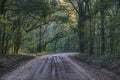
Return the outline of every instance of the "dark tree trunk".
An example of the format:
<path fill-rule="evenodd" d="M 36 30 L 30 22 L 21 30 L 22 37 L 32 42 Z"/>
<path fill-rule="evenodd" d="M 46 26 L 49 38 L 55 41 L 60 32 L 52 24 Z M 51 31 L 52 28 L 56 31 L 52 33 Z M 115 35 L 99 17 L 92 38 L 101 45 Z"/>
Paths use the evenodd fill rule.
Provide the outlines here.
<path fill-rule="evenodd" d="M 90 56 L 94 54 L 94 50 L 93 52 L 94 46 L 94 36 L 93 38 L 94 34 L 93 36 L 94 31 L 92 31 L 91 27 L 90 30 Z"/>
<path fill-rule="evenodd" d="M 101 27 L 101 54 L 105 54 L 105 25 L 104 21 L 105 17 L 104 7 L 101 5 L 100 14 Z M 102 0 L 101 0 L 101 3 L 102 5 L 104 1 Z"/>
<path fill-rule="evenodd" d="M 53 51 L 56 52 L 57 46 L 57 38 L 54 42 L 54 47 Z"/>
<path fill-rule="evenodd" d="M 20 48 L 22 42 L 22 38 L 21 27 L 21 14 L 19 14 L 19 18 L 17 20 L 14 25 L 16 26 L 16 35 L 14 36 L 15 38 L 13 43 L 14 45 L 14 54 L 18 54 L 18 52 Z"/>
<path fill-rule="evenodd" d="M 5 55 L 4 52 L 4 45 L 5 33 L 4 34 L 5 25 L 4 27 L 5 24 L 2 25 L 4 26 L 0 28 L 0 53 L 1 55 Z M 0 15 L 4 15 L 5 11 L 5 5 L 7 1 L 8 0 L 0 0 Z M 3 29 L 2 30 L 2 28 L 3 28 Z"/>
<path fill-rule="evenodd" d="M 41 41 L 42 37 L 42 29 L 41 31 L 42 25 L 39 29 L 39 38 L 37 50 L 38 52 L 42 52 L 42 45 Z"/>
<path fill-rule="evenodd" d="M 5 29 L 6 31 L 5 23 L 3 23 L 2 28 L 1 41 L 1 53 L 2 55 L 6 55 L 5 50 L 5 36 L 6 38 Z"/>
<path fill-rule="evenodd" d="M 74 9 L 75 9 L 78 14 L 78 20 L 79 18 L 78 23 L 78 31 L 79 45 L 79 51 L 83 53 L 85 52 L 85 38 L 84 27 L 84 23 L 86 19 L 86 9 L 88 6 L 88 2 L 90 1 L 82 1 L 84 0 L 80 1 L 82 0 L 77 0 L 78 8 L 78 10 L 75 6 L 74 3 L 70 0 L 69 1 L 72 5 Z M 86 5 L 83 4 L 86 3 Z"/>
<path fill-rule="evenodd" d="M 17 35 L 15 39 L 14 46 L 14 54 L 18 54 L 20 47 L 21 46 L 22 36 L 20 30 L 21 32 L 21 27 L 19 25 L 17 32 L 18 30 Z"/>
<path fill-rule="evenodd" d="M 82 5 L 79 1 L 78 3 L 79 11 L 78 17 L 79 15 L 78 28 L 78 32 L 79 42 L 80 52 L 84 53 L 85 51 L 85 44 L 84 31 L 84 22 L 83 24 L 85 16 L 85 15 L 82 8 Z"/>
<path fill-rule="evenodd" d="M 8 54 L 8 49 L 9 51 L 8 46 L 9 40 L 6 40 L 5 49 L 5 54 Z"/>
<path fill-rule="evenodd" d="M 0 14 L 4 14 L 5 12 L 5 5 L 7 1 L 8 0 L 1 0 L 0 3 Z"/>
<path fill-rule="evenodd" d="M 80 31 L 78 32 L 79 42 L 80 52 L 84 53 L 85 51 L 85 47 L 84 49 L 85 45 L 84 41 L 85 43 L 84 38 L 84 32 Z"/>
<path fill-rule="evenodd" d="M 1 49 L 2 45 L 1 46 L 2 43 L 1 38 L 2 40 L 1 36 L 2 38 L 2 30 L 0 26 L 0 54 L 1 56 L 2 47 Z"/>
<path fill-rule="evenodd" d="M 114 49 L 115 45 L 114 47 L 115 42 L 114 38 L 113 31 L 114 30 L 110 29 L 110 53 L 113 54 L 114 53 Z"/>

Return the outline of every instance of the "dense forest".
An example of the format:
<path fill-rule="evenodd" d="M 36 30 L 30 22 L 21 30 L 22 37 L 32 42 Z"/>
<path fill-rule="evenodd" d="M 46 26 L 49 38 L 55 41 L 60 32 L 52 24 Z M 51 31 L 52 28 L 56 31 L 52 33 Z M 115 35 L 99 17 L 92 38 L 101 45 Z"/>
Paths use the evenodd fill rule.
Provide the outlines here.
<path fill-rule="evenodd" d="M 50 53 L 67 52 L 79 52 L 78 58 L 89 60 L 91 60 L 91 55 L 93 60 L 94 56 L 96 56 L 95 58 L 97 58 L 99 63 L 103 63 L 99 60 L 105 61 L 107 58 L 108 62 L 112 62 L 114 57 L 115 58 L 114 62 L 118 62 L 120 63 L 117 58 L 120 58 L 120 1 L 118 0 L 0 0 L 0 56 L 10 55 L 12 54 L 16 55 L 20 53 L 39 53 L 46 52 Z M 96 62 L 96 59 L 95 60 L 92 62 Z"/>
<path fill-rule="evenodd" d="M 0 51 L 1 55 L 12 54 L 18 54 L 20 50 L 20 52 L 34 52 L 49 51 L 53 52 L 58 51 L 65 51 L 70 50 L 73 51 L 78 50 L 76 44 L 77 46 L 77 37 L 76 35 L 71 28 L 73 28 L 77 25 L 70 24 L 72 21 L 72 23 L 76 22 L 72 20 L 71 15 L 72 14 L 74 18 L 76 15 L 75 11 L 73 9 L 70 4 L 66 3 L 62 4 L 54 0 L 52 1 L 33 0 L 31 1 L 27 0 L 23 1 L 23 0 L 18 1 L 16 0 L 12 1 L 8 0 L 4 0 L 2 1 L 1 2 L 1 23 L 0 28 L 1 34 L 0 41 Z M 75 36 L 74 40 L 71 40 L 73 36 L 74 38 Z M 66 12 L 66 10 L 69 10 L 69 12 Z M 70 47 L 68 46 L 73 45 Z M 74 27 L 69 27 L 72 26 Z"/>
<path fill-rule="evenodd" d="M 32 1 L 26 0 L 1 0 L 0 3 L 0 54 L 2 55 L 13 54 L 17 54 L 20 52 L 42 52 L 40 51 L 57 52 L 78 51 L 89 54 L 89 55 L 100 54 L 102 55 L 107 54 L 116 54 L 120 52 L 120 21 L 120 1 L 118 0 L 102 1 L 104 0 L 80 0 L 76 1 L 68 0 L 64 1 L 62 0 L 56 1 L 58 0 L 44 0 L 46 1 L 38 0 L 30 0 Z"/>

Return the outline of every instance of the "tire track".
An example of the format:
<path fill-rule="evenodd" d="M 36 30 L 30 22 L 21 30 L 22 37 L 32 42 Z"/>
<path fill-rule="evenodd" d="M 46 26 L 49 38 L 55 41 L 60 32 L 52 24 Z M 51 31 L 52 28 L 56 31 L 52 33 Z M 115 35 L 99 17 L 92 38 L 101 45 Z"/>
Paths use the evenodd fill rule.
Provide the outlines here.
<path fill-rule="evenodd" d="M 22 71 L 20 68 L 20 71 L 17 71 L 21 73 L 17 73 L 14 77 L 13 75 L 7 78 L 1 80 L 96 80 L 92 78 L 86 71 L 71 60 L 68 57 L 69 53 L 68 56 L 66 53 L 65 55 L 63 54 L 59 55 L 61 54 L 57 54 L 55 55 L 50 55 L 42 57 L 43 58 L 38 58 L 33 61 L 33 63 L 31 62 L 31 67 L 28 66 L 30 66 L 30 64 L 25 66 L 24 67 Z M 29 67 L 30 69 L 30 70 L 29 72 Z"/>
<path fill-rule="evenodd" d="M 28 77 L 24 80 L 38 80 L 35 78 L 37 78 L 39 74 L 39 73 L 37 72 L 43 70 L 41 69 L 45 67 L 44 66 L 46 63 L 48 58 L 44 58 L 41 60 L 42 62 L 33 68 L 35 69 L 29 74 L 31 75 L 27 76 Z"/>

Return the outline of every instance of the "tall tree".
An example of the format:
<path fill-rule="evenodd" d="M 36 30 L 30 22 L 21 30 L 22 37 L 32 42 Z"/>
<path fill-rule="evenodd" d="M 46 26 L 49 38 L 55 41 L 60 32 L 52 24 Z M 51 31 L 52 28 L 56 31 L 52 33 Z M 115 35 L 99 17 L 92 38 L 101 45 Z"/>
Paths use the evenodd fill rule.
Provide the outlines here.
<path fill-rule="evenodd" d="M 104 0 L 100 0 L 100 18 L 101 24 L 100 22 L 101 26 L 101 54 L 105 54 L 105 15 L 104 6 L 106 6 L 102 3 L 104 3 Z"/>
<path fill-rule="evenodd" d="M 78 30 L 79 44 L 80 52 L 84 53 L 85 51 L 85 35 L 84 30 L 85 24 L 84 23 L 87 19 L 87 15 L 88 17 L 87 13 L 88 5 L 89 1 L 87 0 L 77 0 L 78 10 L 74 3 L 74 1 L 70 0 L 69 1 L 72 5 L 74 9 L 75 9 L 78 14 Z"/>
<path fill-rule="evenodd" d="M 7 0 L 0 0 L 0 14 L 4 14 L 6 10 L 5 11 L 5 7 Z"/>

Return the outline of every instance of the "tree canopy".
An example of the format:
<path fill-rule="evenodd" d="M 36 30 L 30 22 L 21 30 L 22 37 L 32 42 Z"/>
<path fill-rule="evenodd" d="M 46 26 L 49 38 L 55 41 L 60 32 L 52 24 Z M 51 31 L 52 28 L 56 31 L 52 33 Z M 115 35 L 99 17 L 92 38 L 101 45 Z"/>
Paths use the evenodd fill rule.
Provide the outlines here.
<path fill-rule="evenodd" d="M 44 51 L 51 52 L 67 52 L 71 51 L 85 53 L 91 55 L 97 54 L 101 54 L 101 55 L 109 53 L 110 54 L 116 54 L 120 52 L 120 22 L 120 1 L 118 0 L 111 0 L 107 1 L 101 0 L 0 0 L 0 53 L 1 55 L 12 54 L 17 54 L 20 52 L 40 52 Z"/>

